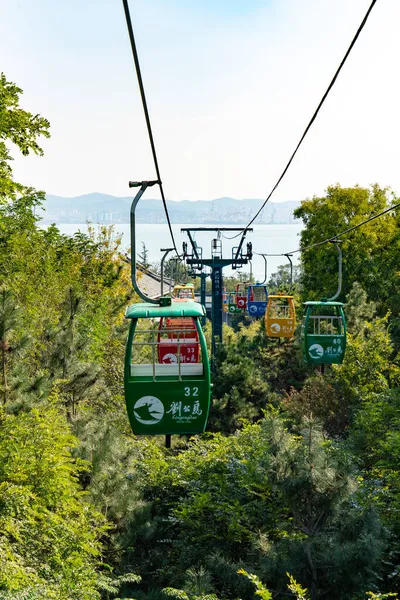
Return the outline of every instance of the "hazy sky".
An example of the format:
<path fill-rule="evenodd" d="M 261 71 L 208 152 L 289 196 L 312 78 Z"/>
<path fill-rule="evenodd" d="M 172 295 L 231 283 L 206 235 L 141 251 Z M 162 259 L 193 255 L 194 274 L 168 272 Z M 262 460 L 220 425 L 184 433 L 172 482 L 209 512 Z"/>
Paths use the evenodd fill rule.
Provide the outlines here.
<path fill-rule="evenodd" d="M 371 0 L 131 0 L 131 12 L 166 195 L 172 199 L 210 199 L 222 196 L 242 198 L 264 198 L 282 170 L 367 9 Z M 0 0 L 0 70 L 25 90 L 21 106 L 50 118 L 52 138 L 44 142 L 45 158 L 15 158 L 14 169 L 17 180 L 54 194 L 71 196 L 95 191 L 123 196 L 129 195 L 128 180 L 155 178 L 122 6 L 119 0 Z M 379 183 L 400 191 L 399 144 L 400 136 L 399 107 L 400 78 L 398 33 L 400 22 L 400 0 L 379 0 L 334 89 L 273 200 L 291 200 L 322 193 L 327 185 L 339 182 L 343 185 Z"/>

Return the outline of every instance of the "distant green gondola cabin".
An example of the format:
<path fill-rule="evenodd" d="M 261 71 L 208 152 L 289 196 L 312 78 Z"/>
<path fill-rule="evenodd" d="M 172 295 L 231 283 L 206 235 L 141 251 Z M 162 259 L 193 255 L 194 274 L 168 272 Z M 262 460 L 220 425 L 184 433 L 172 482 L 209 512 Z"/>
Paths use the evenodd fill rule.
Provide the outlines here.
<path fill-rule="evenodd" d="M 126 350 L 124 382 L 126 407 L 133 432 L 138 435 L 191 434 L 204 432 L 206 426 L 210 407 L 211 387 L 209 361 L 205 338 L 199 321 L 206 314 L 203 306 L 195 302 L 173 303 L 169 306 L 141 303 L 130 306 L 126 311 L 125 317 L 131 320 Z M 195 353 L 199 362 L 189 362 L 185 352 L 189 335 L 191 345 L 198 344 L 199 348 Z M 179 328 L 172 332 L 171 327 L 163 327 L 163 323 L 170 323 L 175 319 L 186 319 L 188 324 L 188 330 L 182 329 L 182 322 Z M 173 350 L 168 357 L 163 350 L 163 346 L 171 347 L 171 333 L 173 333 Z M 197 334 L 193 336 L 193 327 Z"/>
<path fill-rule="evenodd" d="M 314 365 L 327 364 L 339 364 L 343 362 L 346 348 L 346 323 L 343 308 L 343 303 L 321 299 L 323 301 L 309 301 L 304 303 L 306 309 L 301 328 L 301 345 L 304 360 L 310 364 Z"/>

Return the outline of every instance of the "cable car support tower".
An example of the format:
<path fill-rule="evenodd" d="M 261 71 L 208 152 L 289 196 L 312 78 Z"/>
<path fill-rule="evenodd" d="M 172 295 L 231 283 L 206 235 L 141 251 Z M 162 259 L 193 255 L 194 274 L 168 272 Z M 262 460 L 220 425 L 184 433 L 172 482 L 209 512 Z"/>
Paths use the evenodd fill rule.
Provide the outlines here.
<path fill-rule="evenodd" d="M 183 252 L 184 258 L 187 264 L 192 267 L 193 276 L 200 276 L 205 287 L 205 277 L 202 276 L 204 267 L 208 267 L 211 271 L 212 293 L 212 361 L 213 367 L 218 342 L 222 343 L 223 334 L 222 323 L 223 299 L 223 269 L 230 265 L 234 271 L 246 264 L 252 259 L 252 246 L 251 242 L 247 242 L 246 247 L 246 252 L 243 254 L 243 248 L 247 232 L 252 232 L 253 228 L 217 228 L 202 227 L 198 228 L 182 228 L 181 232 L 187 233 L 190 245 L 190 250 L 187 242 L 183 242 Z M 220 235 L 222 231 L 237 232 L 242 233 L 239 243 L 237 247 L 232 248 L 232 256 L 228 258 L 223 258 L 222 247 L 222 241 Z M 211 258 L 203 258 L 202 253 L 202 249 L 196 243 L 192 234 L 196 232 L 217 232 L 217 237 L 212 240 L 211 247 Z"/>

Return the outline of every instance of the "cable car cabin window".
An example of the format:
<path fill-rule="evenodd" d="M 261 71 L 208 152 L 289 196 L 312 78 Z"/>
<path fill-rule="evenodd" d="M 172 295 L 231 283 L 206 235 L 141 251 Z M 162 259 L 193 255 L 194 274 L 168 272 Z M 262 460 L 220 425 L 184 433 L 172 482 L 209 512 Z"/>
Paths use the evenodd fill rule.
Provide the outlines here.
<path fill-rule="evenodd" d="M 158 330 L 158 362 L 164 364 L 177 363 L 179 358 L 181 363 L 198 363 L 200 359 L 200 347 L 198 335 L 193 318 L 161 318 Z"/>
<path fill-rule="evenodd" d="M 193 290 L 180 290 L 178 294 L 178 298 L 181 298 L 194 299 L 194 295 Z"/>
<path fill-rule="evenodd" d="M 129 308 L 126 315 L 132 320 L 126 349 L 124 385 L 127 410 L 132 429 L 137 435 L 176 434 L 191 434 L 205 431 L 210 405 L 211 388 L 209 364 L 206 343 L 199 319 L 203 316 L 204 310 L 198 303 L 178 304 L 172 303 L 172 307 L 154 307 L 147 305 L 134 305 L 131 312 Z M 145 313 L 145 318 L 134 318 L 137 312 Z M 191 312 L 195 317 L 180 316 Z M 157 314 L 154 318 L 150 316 L 152 312 Z"/>
<path fill-rule="evenodd" d="M 274 300 L 268 304 L 268 317 L 274 319 L 288 319 L 293 317 L 291 308 L 288 304 L 278 300 Z"/>
<path fill-rule="evenodd" d="M 263 286 L 251 286 L 249 296 L 249 300 L 251 301 L 262 302 L 266 302 L 267 295 L 266 294 L 266 288 Z"/>
<path fill-rule="evenodd" d="M 195 297 L 194 288 L 192 284 L 187 284 L 189 285 L 176 286 L 174 287 L 172 295 L 175 300 L 195 300 Z"/>
<path fill-rule="evenodd" d="M 152 362 L 155 349 L 151 343 L 158 332 L 158 324 L 156 321 L 146 320 L 139 320 L 136 325 L 135 334 L 135 343 L 132 347 L 132 363 L 138 364 L 147 364 Z"/>
<path fill-rule="evenodd" d="M 167 319 L 160 318 L 153 320 L 138 320 L 134 338 L 131 344 L 131 357 L 130 372 L 132 377 L 155 381 L 161 381 L 168 377 L 178 381 L 193 375 L 203 375 L 203 364 L 198 362 L 201 358 L 200 345 L 196 328 L 192 319 L 180 319 L 180 321 L 190 321 L 182 326 L 182 322 L 177 326 Z M 188 365 L 196 365 L 191 369 Z"/>
<path fill-rule="evenodd" d="M 309 302 L 305 303 L 306 311 L 303 321 L 301 334 L 302 340 L 302 350 L 304 359 L 311 364 L 339 364 L 343 362 L 346 346 L 346 325 L 342 302 Z"/>
<path fill-rule="evenodd" d="M 337 334 L 342 335 L 343 329 L 343 320 L 341 315 L 334 314 L 325 307 L 321 307 L 317 310 L 318 314 L 311 314 L 308 320 L 306 333 L 309 334 L 323 336 L 331 336 Z"/>
<path fill-rule="evenodd" d="M 319 316 L 311 315 L 309 322 L 308 332 L 313 334 L 322 336 L 331 335 L 335 334 L 336 331 L 340 332 L 342 328 L 342 318 L 339 316 Z"/>

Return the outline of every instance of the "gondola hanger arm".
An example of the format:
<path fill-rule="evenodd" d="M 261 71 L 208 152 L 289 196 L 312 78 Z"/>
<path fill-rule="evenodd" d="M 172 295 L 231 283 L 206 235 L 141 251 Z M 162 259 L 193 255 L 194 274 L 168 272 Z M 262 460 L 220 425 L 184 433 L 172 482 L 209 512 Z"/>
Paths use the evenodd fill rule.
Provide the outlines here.
<path fill-rule="evenodd" d="M 328 299 L 328 302 L 333 301 L 335 301 L 339 296 L 341 292 L 342 288 L 342 251 L 340 246 L 341 242 L 342 241 L 337 239 L 333 239 L 329 241 L 331 242 L 330 243 L 334 244 L 337 250 L 338 254 L 338 287 L 337 291 L 335 295 Z"/>
<path fill-rule="evenodd" d="M 292 254 L 290 253 L 286 253 L 284 256 L 289 260 L 290 264 L 290 286 L 293 286 L 293 267 Z"/>
<path fill-rule="evenodd" d="M 139 287 L 136 278 L 136 231 L 135 214 L 138 203 L 147 188 L 159 183 L 159 180 L 143 181 L 139 182 L 135 181 L 129 181 L 129 188 L 140 188 L 132 201 L 130 213 L 130 229 L 131 251 L 131 276 L 132 286 L 141 299 L 148 303 L 155 304 L 160 304 L 160 301 L 146 296 Z"/>

